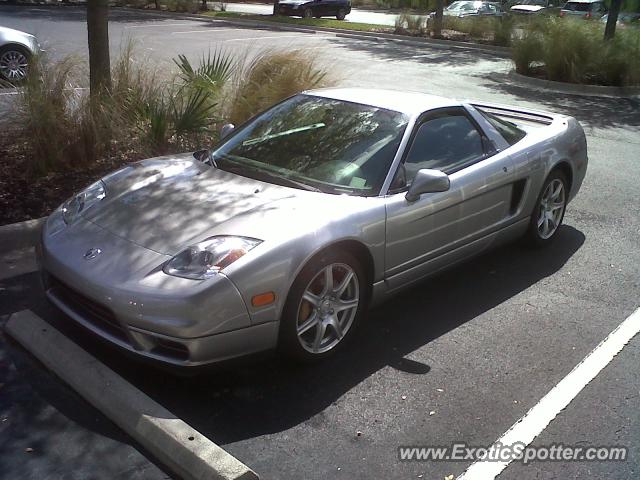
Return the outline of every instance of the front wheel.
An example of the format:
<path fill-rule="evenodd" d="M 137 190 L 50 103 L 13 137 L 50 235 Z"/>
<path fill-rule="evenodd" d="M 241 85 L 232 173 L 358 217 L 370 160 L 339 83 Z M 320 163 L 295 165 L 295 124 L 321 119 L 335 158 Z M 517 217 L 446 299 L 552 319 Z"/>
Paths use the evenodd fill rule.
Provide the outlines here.
<path fill-rule="evenodd" d="M 30 54 L 23 48 L 9 45 L 2 48 L 0 48 L 0 79 L 13 83 L 18 83 L 23 81 L 26 79 L 28 72 L 30 58 Z"/>
<path fill-rule="evenodd" d="M 526 239 L 531 246 L 545 246 L 550 243 L 555 237 L 564 217 L 568 198 L 567 183 L 565 175 L 560 170 L 555 170 L 549 175 L 544 184 L 539 195 L 530 221 L 529 228 L 526 235 Z"/>
<path fill-rule="evenodd" d="M 302 18 L 307 19 L 309 19 L 313 17 L 313 13 L 311 9 L 310 8 L 306 8 L 303 10 L 302 17 Z"/>
<path fill-rule="evenodd" d="M 368 290 L 365 273 L 359 261 L 348 252 L 335 251 L 324 253 L 310 262 L 301 272 L 293 284 L 284 309 L 280 329 L 280 347 L 286 354 L 302 360 L 311 361 L 323 359 L 333 353 L 346 342 L 353 333 L 365 309 Z"/>
<path fill-rule="evenodd" d="M 346 16 L 346 10 L 341 8 L 342 9 L 339 9 L 336 16 L 337 20 L 344 20 Z"/>

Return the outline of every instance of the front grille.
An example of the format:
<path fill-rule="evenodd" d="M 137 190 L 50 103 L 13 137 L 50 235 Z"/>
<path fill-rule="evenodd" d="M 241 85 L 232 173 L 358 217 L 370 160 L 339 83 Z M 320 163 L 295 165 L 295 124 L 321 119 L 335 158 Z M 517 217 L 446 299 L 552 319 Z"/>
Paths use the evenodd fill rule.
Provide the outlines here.
<path fill-rule="evenodd" d="M 48 276 L 48 283 L 54 296 L 86 321 L 92 324 L 98 329 L 124 342 L 130 344 L 129 338 L 124 327 L 120 324 L 111 310 L 76 291 L 53 276 Z"/>

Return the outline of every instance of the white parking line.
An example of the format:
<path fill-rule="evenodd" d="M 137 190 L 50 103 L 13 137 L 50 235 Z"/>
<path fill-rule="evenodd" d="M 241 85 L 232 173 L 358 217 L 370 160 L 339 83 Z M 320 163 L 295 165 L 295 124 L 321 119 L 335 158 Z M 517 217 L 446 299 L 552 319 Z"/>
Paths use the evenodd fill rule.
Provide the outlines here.
<path fill-rule="evenodd" d="M 529 445 L 549 424 L 580 392 L 585 386 L 599 374 L 635 335 L 640 332 L 640 307 L 618 326 L 565 377 L 519 420 L 493 444 L 512 445 L 518 442 Z M 510 462 L 488 461 L 479 460 L 471 465 L 457 480 L 492 480 L 503 471 Z"/>

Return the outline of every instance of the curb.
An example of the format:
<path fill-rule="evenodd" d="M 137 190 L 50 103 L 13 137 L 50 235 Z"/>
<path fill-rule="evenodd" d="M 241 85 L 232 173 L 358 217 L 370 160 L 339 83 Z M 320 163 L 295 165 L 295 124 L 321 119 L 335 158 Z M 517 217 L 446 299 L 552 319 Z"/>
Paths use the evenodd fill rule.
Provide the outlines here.
<path fill-rule="evenodd" d="M 37 242 L 46 217 L 42 218 L 0 226 L 0 253 L 9 252 L 13 250 L 34 246 Z"/>
<path fill-rule="evenodd" d="M 513 69 L 507 76 L 516 82 L 525 85 L 542 89 L 548 92 L 564 93 L 584 96 L 601 97 L 616 97 L 614 98 L 640 96 L 640 87 L 622 87 L 576 84 L 547 80 L 523 75 L 518 73 Z"/>
<path fill-rule="evenodd" d="M 25 310 L 11 315 L 4 329 L 56 375 L 64 381 L 171 470 L 185 480 L 257 480 L 258 476 L 248 467 L 136 388 L 29 310 Z"/>
<path fill-rule="evenodd" d="M 286 31 L 319 32 L 333 33 L 338 37 L 382 41 L 388 40 L 407 44 L 440 48 L 462 49 L 480 51 L 493 54 L 500 57 L 511 58 L 511 50 L 507 47 L 477 44 L 469 42 L 464 42 L 434 39 L 422 37 L 415 37 L 386 33 L 363 32 L 323 27 L 316 27 L 304 25 L 295 25 L 276 22 L 251 20 L 247 19 L 223 17 L 217 18 L 204 15 L 139 9 L 124 7 L 117 7 L 112 10 L 117 10 L 160 15 L 175 18 L 181 18 L 213 22 L 219 22 L 233 25 L 244 26 L 269 27 L 274 30 Z"/>

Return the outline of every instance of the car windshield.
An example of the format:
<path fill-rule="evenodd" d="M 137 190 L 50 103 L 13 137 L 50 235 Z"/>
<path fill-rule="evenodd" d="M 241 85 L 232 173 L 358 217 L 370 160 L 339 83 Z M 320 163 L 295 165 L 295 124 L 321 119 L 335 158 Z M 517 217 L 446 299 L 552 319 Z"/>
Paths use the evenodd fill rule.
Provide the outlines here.
<path fill-rule="evenodd" d="M 370 196 L 378 194 L 397 151 L 408 120 L 404 114 L 370 106 L 311 95 L 298 95 L 279 104 L 250 121 L 210 154 L 218 168 L 249 177 L 290 186 L 331 193 Z"/>
<path fill-rule="evenodd" d="M 480 2 L 464 1 L 458 1 L 454 2 L 446 8 L 449 11 L 463 11 L 474 10 L 479 7 Z"/>
<path fill-rule="evenodd" d="M 586 12 L 590 10 L 591 5 L 590 3 L 572 2 L 567 2 L 563 8 L 565 10 L 582 12 Z"/>

